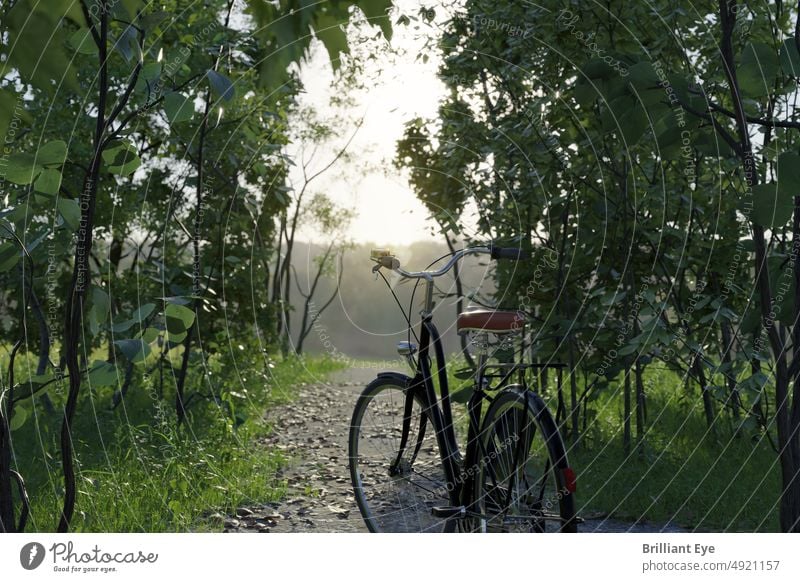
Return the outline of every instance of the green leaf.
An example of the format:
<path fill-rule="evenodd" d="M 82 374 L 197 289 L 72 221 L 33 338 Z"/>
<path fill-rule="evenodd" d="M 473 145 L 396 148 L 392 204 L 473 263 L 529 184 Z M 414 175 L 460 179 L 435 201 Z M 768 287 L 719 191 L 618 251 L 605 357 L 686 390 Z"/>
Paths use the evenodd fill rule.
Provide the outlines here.
<path fill-rule="evenodd" d="M 22 382 L 23 385 L 28 384 L 37 385 L 41 385 L 51 381 L 55 378 L 52 374 L 46 373 L 47 374 L 35 375 L 31 376 L 26 380 Z"/>
<path fill-rule="evenodd" d="M 40 147 L 36 156 L 36 163 L 45 167 L 62 165 L 66 161 L 67 153 L 67 144 L 61 140 L 55 140 L 47 143 Z"/>
<path fill-rule="evenodd" d="M 111 327 L 112 331 L 116 333 L 119 333 L 127 331 L 135 325 L 136 321 L 131 319 L 132 320 L 122 320 L 124 321 L 114 323 Z"/>
<path fill-rule="evenodd" d="M 180 296 L 171 296 L 167 297 L 163 297 L 164 301 L 170 304 L 182 305 L 186 305 L 190 304 L 190 300 L 186 297 Z"/>
<path fill-rule="evenodd" d="M 467 385 L 459 389 L 452 393 L 451 398 L 452 401 L 462 404 L 466 404 L 472 396 L 475 387 L 471 384 L 467 384 Z"/>
<path fill-rule="evenodd" d="M 167 345 L 169 350 L 182 344 L 189 332 L 185 331 L 183 332 L 169 332 L 166 337 L 168 340 Z"/>
<path fill-rule="evenodd" d="M 602 117 L 603 126 L 608 130 L 620 133 L 628 147 L 637 143 L 649 126 L 649 121 L 640 103 L 634 98 L 626 95 L 613 100 L 606 109 Z"/>
<path fill-rule="evenodd" d="M 323 43 L 329 55 L 329 58 L 334 71 L 339 70 L 341 55 L 349 52 L 347 37 L 342 26 L 342 20 L 335 15 L 330 13 L 323 13 L 316 17 L 314 25 L 315 36 Z"/>
<path fill-rule="evenodd" d="M 657 88 L 660 80 L 651 62 L 643 61 L 628 68 L 628 80 L 640 90 L 644 90 Z"/>
<path fill-rule="evenodd" d="M 800 77 L 800 53 L 797 48 L 794 38 L 790 38 L 785 40 L 781 47 L 779 56 L 781 69 L 787 75 L 793 77 Z"/>
<path fill-rule="evenodd" d="M 211 89 L 216 96 L 226 101 L 230 101 L 234 95 L 234 88 L 232 83 L 228 77 L 209 69 L 207 75 Z"/>
<path fill-rule="evenodd" d="M 749 218 L 754 222 L 766 228 L 774 229 L 784 226 L 791 216 L 793 211 L 794 203 L 792 195 L 785 195 L 779 187 L 773 182 L 768 184 L 759 184 L 753 188 L 753 207 Z"/>
<path fill-rule="evenodd" d="M 391 21 L 389 17 L 389 11 L 392 7 L 392 0 L 361 0 L 356 3 L 364 13 L 370 23 L 374 25 L 377 24 L 381 29 L 386 39 L 391 41 L 392 35 L 392 30 Z"/>
<path fill-rule="evenodd" d="M 117 340 L 114 343 L 128 360 L 134 363 L 140 363 L 144 361 L 151 352 L 150 346 L 141 339 L 128 339 L 124 340 Z"/>
<path fill-rule="evenodd" d="M 34 156 L 26 153 L 17 153 L 9 156 L 7 164 L 5 168 L 5 178 L 9 181 L 16 184 L 23 185 L 31 184 L 36 179 L 43 168 L 36 164 Z"/>
<path fill-rule="evenodd" d="M 139 26 L 149 33 L 169 17 L 168 13 L 162 10 L 159 10 L 139 17 Z"/>
<path fill-rule="evenodd" d="M 165 310 L 166 322 L 167 331 L 171 334 L 181 334 L 187 331 L 194 321 L 195 316 L 194 312 L 190 309 L 181 305 L 173 304 L 168 304 Z"/>
<path fill-rule="evenodd" d="M 766 95 L 772 91 L 779 68 L 779 61 L 778 54 L 767 44 L 756 42 L 747 44 L 742 52 L 741 60 L 738 70 L 738 80 L 743 93 L 750 97 L 758 97 Z"/>
<path fill-rule="evenodd" d="M 30 82 L 43 91 L 52 92 L 55 87 L 65 85 L 71 89 L 78 89 L 75 71 L 71 64 L 68 52 L 65 48 L 67 27 L 62 25 L 63 17 L 67 15 L 75 21 L 75 9 L 80 15 L 80 6 L 75 2 L 68 2 L 64 0 L 18 0 L 4 15 L 3 29 L 8 35 L 3 40 L 3 47 L 13 47 L 13 50 L 7 51 L 7 65 L 17 70 L 23 82 Z M 81 15 L 78 21 L 85 24 Z"/>
<path fill-rule="evenodd" d="M 28 417 L 28 413 L 27 409 L 21 406 L 15 406 L 11 417 L 9 425 L 11 430 L 16 430 L 23 426 Z"/>
<path fill-rule="evenodd" d="M 104 150 L 102 156 L 104 161 L 107 165 L 107 172 L 124 176 L 132 173 L 140 166 L 141 162 L 133 145 L 125 141 L 113 141 L 106 150 Z"/>
<path fill-rule="evenodd" d="M 136 17 L 137 13 L 144 4 L 143 0 L 119 0 L 115 3 L 114 1 L 112 10 L 114 14 L 121 16 L 127 20 L 131 20 Z"/>
<path fill-rule="evenodd" d="M 130 320 L 115 323 L 112 327 L 113 332 L 124 332 L 131 328 L 135 325 L 139 325 L 152 313 L 155 308 L 155 304 L 150 303 L 144 304 L 134 311 Z M 153 339 L 147 341 L 148 344 Z"/>
<path fill-rule="evenodd" d="M 156 89 L 158 84 L 158 80 L 162 71 L 162 63 L 158 62 L 148 63 L 142 67 L 135 89 L 138 91 L 147 92 L 148 95 Z"/>
<path fill-rule="evenodd" d="M 109 362 L 101 361 L 95 361 L 88 373 L 88 382 L 92 387 L 115 386 L 118 384 L 118 373 L 116 365 Z"/>
<path fill-rule="evenodd" d="M 57 205 L 58 210 L 68 227 L 74 231 L 79 227 L 81 214 L 78 202 L 76 200 L 65 198 L 59 198 Z"/>
<path fill-rule="evenodd" d="M 6 146 L 16 137 L 23 128 L 23 124 L 30 123 L 32 118 L 26 109 L 26 104 L 24 100 L 16 94 L 12 87 L 7 86 L 0 89 L 0 136 L 4 136 L 7 141 Z M 4 63 L 0 62 L 0 76 L 2 76 Z M 8 149 L 2 153 L 10 153 Z"/>
<path fill-rule="evenodd" d="M 18 263 L 21 257 L 21 250 L 18 246 L 15 241 L 10 242 L 5 242 L 0 245 L 0 273 L 9 271 Z"/>
<path fill-rule="evenodd" d="M 156 306 L 152 303 L 146 303 L 137 308 L 132 315 L 133 320 L 137 322 L 141 322 L 145 320 L 154 310 Z"/>
<path fill-rule="evenodd" d="M 593 59 L 585 63 L 581 68 L 584 75 L 590 79 L 605 79 L 612 78 L 616 73 L 613 67 L 606 63 L 603 59 L 597 58 L 598 59 Z"/>
<path fill-rule="evenodd" d="M 598 96 L 597 89 L 589 83 L 581 79 L 575 86 L 573 90 L 573 95 L 577 103 L 584 109 L 589 109 L 595 102 Z"/>
<path fill-rule="evenodd" d="M 789 151 L 781 153 L 778 157 L 776 166 L 778 187 L 781 193 L 786 196 L 800 196 L 800 155 Z"/>
<path fill-rule="evenodd" d="M 89 312 L 89 317 L 90 331 L 94 336 L 99 332 L 101 324 L 105 323 L 108 315 L 110 304 L 108 296 L 102 288 L 93 285 L 92 294 L 92 306 Z"/>
<path fill-rule="evenodd" d="M 89 28 L 80 28 L 70 36 L 68 41 L 70 46 L 74 48 L 80 54 L 94 55 L 98 54 L 98 48 L 92 36 Z"/>
<path fill-rule="evenodd" d="M 34 183 L 34 190 L 44 194 L 54 195 L 58 193 L 61 184 L 62 176 L 61 171 L 54 169 L 43 169 L 37 178 Z"/>
<path fill-rule="evenodd" d="M 194 104 L 192 100 L 181 93 L 174 92 L 166 95 L 164 99 L 164 109 L 168 119 L 171 124 L 179 123 L 190 120 L 194 114 Z"/>
<path fill-rule="evenodd" d="M 702 130 L 695 130 L 692 134 L 692 145 L 700 152 L 713 157 L 730 157 L 733 153 L 729 145 L 717 135 L 710 130 L 704 129 Z"/>
<path fill-rule="evenodd" d="M 162 63 L 158 62 L 154 62 L 143 66 L 141 72 L 140 77 L 148 81 L 152 82 L 156 80 L 160 77 L 162 69 Z"/>
<path fill-rule="evenodd" d="M 140 50 L 137 40 L 137 32 L 133 26 L 128 26 L 119 37 L 115 43 L 114 48 L 116 50 L 122 55 L 126 62 L 130 62 L 135 56 L 138 58 Z"/>
<path fill-rule="evenodd" d="M 157 339 L 161 333 L 159 329 L 148 327 L 139 334 L 140 339 L 141 339 L 147 343 L 151 343 Z"/>
<path fill-rule="evenodd" d="M 105 322 L 110 310 L 110 299 L 108 294 L 102 287 L 96 286 L 92 286 L 92 308 L 97 314 L 97 318 L 100 323 Z"/>

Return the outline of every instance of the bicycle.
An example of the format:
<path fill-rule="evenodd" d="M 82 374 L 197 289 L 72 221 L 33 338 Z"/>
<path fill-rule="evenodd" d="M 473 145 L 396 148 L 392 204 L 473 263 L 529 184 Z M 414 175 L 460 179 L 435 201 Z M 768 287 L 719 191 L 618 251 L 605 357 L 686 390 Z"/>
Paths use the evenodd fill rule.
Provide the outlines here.
<path fill-rule="evenodd" d="M 565 447 L 555 422 L 543 400 L 526 385 L 525 369 L 556 367 L 560 384 L 562 364 L 510 362 L 489 363 L 492 355 L 509 346 L 524 328 L 525 316 L 522 312 L 476 309 L 461 312 L 457 320 L 458 333 L 469 333 L 478 355 L 473 377 L 473 391 L 467 403 L 467 441 L 463 458 L 457 441 L 442 342 L 433 320 L 434 279 L 444 275 L 466 255 L 487 254 L 493 259 L 521 260 L 527 254 L 517 248 L 500 248 L 490 244 L 456 251 L 445 266 L 435 271 L 410 272 L 401 268 L 399 260 L 388 251 L 374 249 L 370 257 L 376 264 L 372 269 L 389 284 L 381 269 L 389 269 L 407 279 L 425 282 L 424 306 L 420 314 L 418 345 L 408 341 L 398 343 L 398 352 L 406 358 L 414 373 L 413 377 L 397 372 L 381 372 L 357 398 L 349 433 L 349 467 L 356 502 L 370 532 L 487 532 L 491 531 L 576 532 L 579 519 L 575 513 L 576 476 L 568 464 Z M 435 391 L 431 350 L 434 354 L 439 393 Z M 409 316 L 403 311 L 411 334 L 413 330 Z M 510 383 L 515 374 L 519 375 L 518 383 Z M 398 306 L 403 307 L 389 285 Z"/>

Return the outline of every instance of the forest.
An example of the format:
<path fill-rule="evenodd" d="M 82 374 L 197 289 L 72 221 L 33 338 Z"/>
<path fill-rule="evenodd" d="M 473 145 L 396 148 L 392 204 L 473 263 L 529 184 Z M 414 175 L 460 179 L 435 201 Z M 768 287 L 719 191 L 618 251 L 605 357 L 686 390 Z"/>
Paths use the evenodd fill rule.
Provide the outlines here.
<path fill-rule="evenodd" d="M 376 43 L 391 52 L 398 31 L 411 28 L 428 40 L 415 59 L 435 63 L 442 89 L 435 115 L 409 118 L 389 164 L 426 209 L 434 237 L 405 248 L 419 267 L 454 249 L 494 241 L 527 250 L 530 260 L 492 265 L 476 262 L 441 285 L 437 299 L 443 321 L 473 304 L 523 310 L 532 322 L 528 358 L 567 365 L 562 384 L 543 372 L 533 382 L 556 416 L 578 477 L 578 514 L 663 523 L 704 531 L 800 531 L 800 237 L 800 6 L 778 1 L 622 2 L 467 0 L 422 3 L 385 0 L 203 0 L 6 0 L 0 7 L 0 196 L 0 531 L 217 531 L 213 516 L 246 514 L 243 508 L 287 499 L 286 454 L 267 444 L 275 430 L 263 415 L 296 399 L 296 387 L 382 356 L 398 367 L 392 343 L 404 339 L 406 320 L 389 313 L 395 306 L 370 275 L 369 246 L 350 230 L 354 211 L 316 186 L 343 159 L 359 159 L 340 123 L 305 107 L 300 69 L 315 45 L 324 48 L 340 94 L 336 107 L 352 110 L 348 95 L 379 62 L 357 44 Z M 474 365 L 464 341 L 451 332 L 445 337 L 455 368 Z M 307 154 L 334 136 L 340 140 L 328 159 L 310 160 Z M 314 245 L 301 239 L 303 227 L 320 234 Z M 339 348 L 326 350 L 321 328 Z M 407 303 L 408 287 L 395 286 Z"/>

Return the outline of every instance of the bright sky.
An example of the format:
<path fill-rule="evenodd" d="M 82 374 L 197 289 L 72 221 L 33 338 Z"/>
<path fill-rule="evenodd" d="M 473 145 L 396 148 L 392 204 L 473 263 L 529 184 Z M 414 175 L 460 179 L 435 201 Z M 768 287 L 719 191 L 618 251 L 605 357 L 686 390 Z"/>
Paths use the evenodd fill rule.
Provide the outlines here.
<path fill-rule="evenodd" d="M 396 141 L 402 136 L 404 123 L 415 116 L 434 117 L 445 87 L 437 77 L 438 59 L 432 58 L 425 64 L 419 56 L 426 37 L 436 36 L 436 28 L 411 22 L 408 26 L 396 25 L 391 45 L 381 40 L 382 47 L 375 51 L 374 59 L 364 62 L 368 90 L 347 92 L 354 104 L 344 109 L 352 119 L 337 125 L 338 137 L 319 149 L 314 158 L 323 167 L 350 137 L 363 114 L 364 121 L 348 151 L 353 155 L 349 160 L 341 161 L 315 182 L 312 191 L 326 194 L 339 204 L 355 209 L 357 214 L 349 233 L 354 242 L 371 242 L 381 245 L 408 243 L 417 240 L 430 240 L 432 221 L 405 178 L 392 164 Z M 331 98 L 344 90 L 335 83 L 328 55 L 320 43 L 316 43 L 310 58 L 301 68 L 301 76 L 307 93 L 300 100 L 305 105 L 311 105 L 323 116 L 335 114 L 336 110 L 331 105 Z M 421 4 L 416 0 L 395 0 L 403 14 L 416 15 Z M 314 241 L 316 237 L 312 229 L 303 229 L 297 238 Z M 362 53 L 372 45 L 353 46 L 353 53 L 363 57 Z M 294 169 L 293 178 L 300 180 L 300 170 Z M 348 34 L 352 44 L 357 43 L 352 34 Z"/>

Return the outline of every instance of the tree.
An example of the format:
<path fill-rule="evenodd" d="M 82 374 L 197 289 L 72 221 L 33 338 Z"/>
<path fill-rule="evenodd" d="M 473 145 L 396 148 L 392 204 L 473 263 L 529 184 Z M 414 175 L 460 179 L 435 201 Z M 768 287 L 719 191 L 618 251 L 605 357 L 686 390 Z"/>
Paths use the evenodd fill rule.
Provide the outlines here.
<path fill-rule="evenodd" d="M 14 151 L 4 159 L 3 227 L 18 240 L 4 236 L 0 249 L 0 274 L 8 281 L 25 256 L 32 258 L 34 273 L 47 274 L 48 302 L 55 308 L 60 293 L 66 313 L 62 339 L 40 330 L 41 362 L 56 341 L 63 351 L 57 364 L 47 366 L 49 379 L 25 378 L 31 397 L 45 387 L 68 381 L 60 438 L 65 495 L 58 530 L 69 529 L 77 499 L 71 428 L 85 383 L 94 387 L 117 386 L 115 401 L 119 402 L 134 379 L 135 366 L 159 369 L 161 395 L 165 366 L 177 370 L 174 407 L 181 422 L 191 397 L 184 394 L 193 338 L 220 325 L 218 289 L 224 285 L 219 273 L 246 269 L 242 256 L 262 270 L 268 267 L 274 215 L 283 208 L 276 189 L 284 187 L 287 161 L 279 155 L 287 136 L 285 112 L 298 84 L 287 66 L 303 58 L 315 36 L 323 42 L 335 67 L 349 48 L 342 26 L 357 7 L 389 37 L 388 0 L 340 1 L 312 5 L 290 0 L 277 3 L 214 1 L 201 12 L 181 0 L 171 0 L 156 7 L 137 0 L 105 1 L 21 0 L 4 7 L 0 33 L 10 41 L 1 47 L 0 127 Z M 231 13 L 245 9 L 257 28 L 255 34 L 229 26 Z M 242 304 L 251 299 L 247 285 L 229 285 L 229 301 Z M 5 462 L 0 469 L 0 491 L 9 490 L 14 477 Z M 236 251 L 226 254 L 227 245 L 245 247 L 254 240 L 259 252 L 255 257 Z M 204 218 L 204 205 L 228 212 L 224 222 Z M 222 406 L 223 400 L 206 373 L 209 400 Z M 89 361 L 93 349 L 105 344 L 108 360 Z M 4 391 L 2 406 L 11 411 L 14 384 Z M 22 120 L 33 120 L 36 113 L 44 123 L 22 130 Z M 117 358 L 126 361 L 124 380 L 120 381 Z M 16 295 L 21 302 L 31 288 L 21 284 Z M 14 327 L 23 327 L 28 309 L 22 309 Z M 154 278 L 141 288 L 137 284 L 142 273 Z M 113 220 L 120 216 L 133 219 L 120 227 Z M 0 450 L 10 446 L 10 436 L 0 441 Z M 203 250 L 207 244 L 213 245 L 216 257 Z M 37 312 L 34 292 L 28 305 Z M 196 112 L 195 99 L 204 105 Z"/>
<path fill-rule="evenodd" d="M 734 435 L 757 426 L 756 439 L 771 439 L 775 430 L 782 475 L 780 522 L 786 532 L 799 528 L 800 397 L 791 383 L 800 371 L 796 253 L 800 224 L 796 201 L 796 77 L 800 66 L 798 9 L 778 2 L 742 7 L 726 0 L 681 8 L 669 3 L 585 5 L 548 2 L 533 5 L 475 0 L 454 11 L 441 32 L 441 77 L 449 91 L 436 119 L 412 121 L 399 148 L 399 160 L 409 167 L 420 199 L 457 221 L 472 199 L 482 210 L 478 220 L 483 238 L 518 241 L 533 252 L 532 264 L 497 268 L 498 302 L 514 298 L 537 320 L 536 353 L 563 358 L 570 366 L 569 433 L 577 441 L 581 409 L 598 390 L 609 389 L 622 373 L 623 447 L 632 451 L 633 419 L 639 444 L 647 434 L 645 367 L 656 358 L 694 382 L 710 435 L 728 418 Z M 715 35 L 688 34 L 703 22 Z M 769 390 L 774 390 L 774 418 L 765 404 Z"/>
<path fill-rule="evenodd" d="M 335 150 L 329 158 L 319 162 L 316 158 L 320 144 L 333 135 L 332 124 L 320 121 L 314 111 L 306 109 L 295 115 L 302 120 L 302 129 L 295 135 L 295 142 L 301 145 L 299 155 L 300 176 L 298 184 L 290 184 L 289 192 L 293 193 L 291 202 L 279 218 L 278 239 L 276 245 L 278 257 L 272 284 L 272 300 L 281 315 L 277 320 L 277 335 L 281 337 L 284 352 L 288 351 L 292 339 L 291 320 L 291 282 L 293 278 L 293 265 L 295 238 L 302 223 L 313 224 L 321 228 L 321 233 L 331 239 L 328 251 L 323 253 L 323 258 L 311 289 L 307 293 L 300 290 L 305 300 L 303 311 L 303 323 L 299 332 L 296 351 L 302 351 L 302 345 L 311 327 L 306 327 L 309 317 L 309 311 L 319 278 L 329 269 L 329 260 L 341 254 L 347 245 L 343 239 L 346 228 L 352 218 L 352 212 L 337 208 L 326 196 L 315 195 L 309 200 L 315 182 L 348 156 L 348 150 L 363 124 L 363 117 L 357 123 L 355 128 L 347 140 Z M 306 145 L 311 147 L 311 153 L 306 154 Z M 323 309 L 330 305 L 330 301 L 326 301 Z M 318 311 L 314 321 L 322 314 Z"/>

